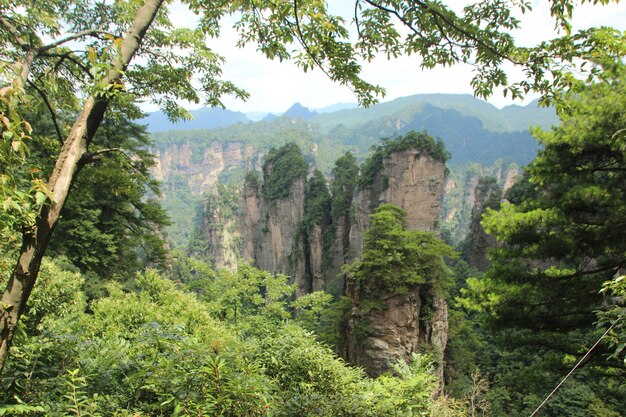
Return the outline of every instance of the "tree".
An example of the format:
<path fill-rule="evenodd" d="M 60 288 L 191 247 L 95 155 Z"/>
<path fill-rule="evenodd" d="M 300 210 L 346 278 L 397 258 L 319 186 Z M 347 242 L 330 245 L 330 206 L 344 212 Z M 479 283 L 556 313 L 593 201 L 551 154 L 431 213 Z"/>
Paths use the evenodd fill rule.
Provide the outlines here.
<path fill-rule="evenodd" d="M 545 376 L 524 387 L 520 386 L 520 393 L 547 394 L 555 384 L 553 379 L 571 369 L 571 358 L 581 358 L 602 334 L 605 328 L 596 329 L 597 313 L 612 303 L 601 294 L 603 283 L 621 274 L 626 264 L 626 247 L 622 232 L 626 225 L 624 215 L 626 208 L 626 162 L 625 153 L 626 69 L 622 63 L 605 69 L 604 80 L 564 94 L 558 111 L 562 123 L 550 131 L 534 131 L 543 148 L 526 170 L 528 183 L 517 188 L 515 198 L 518 204 L 504 204 L 500 210 L 491 212 L 482 220 L 487 232 L 494 235 L 499 243 L 490 256 L 493 265 L 482 279 L 472 279 L 464 301 L 467 306 L 486 313 L 484 317 L 492 329 L 498 329 L 499 346 L 507 351 L 509 356 L 519 354 L 520 349 L 532 349 L 535 356 L 534 375 L 539 371 Z M 589 389 L 616 410 L 623 409 L 623 393 L 614 388 L 614 382 L 624 375 L 623 353 L 613 339 L 618 354 L 608 355 L 606 347 L 595 348 L 587 362 L 586 371 L 597 384 Z M 602 314 L 605 326 L 618 317 L 615 313 L 620 307 L 613 305 L 612 314 Z M 517 381 L 528 381 L 520 376 L 523 371 L 519 370 Z"/>
<path fill-rule="evenodd" d="M 22 244 L 17 264 L 10 277 L 2 299 L 2 309 L 0 323 L 0 372 L 4 365 L 13 336 L 20 316 L 23 312 L 27 301 L 34 286 L 44 254 L 65 202 L 75 176 L 84 162 L 88 146 L 104 115 L 110 101 L 107 97 L 107 92 L 121 87 L 119 79 L 136 53 L 147 30 L 155 18 L 162 1 L 156 0 L 148 1 L 139 8 L 128 33 L 119 44 L 119 54 L 101 77 L 100 81 L 102 90 L 94 92 L 87 98 L 82 111 L 64 142 L 46 187 L 50 197 L 49 203 L 42 205 L 33 226 L 23 232 Z M 25 56 L 15 66 L 21 70 L 13 84 L 17 94 L 28 80 L 35 58 L 56 46 L 52 44 L 42 47 L 25 40 L 11 21 L 4 17 L 0 22 L 13 36 L 21 49 L 25 51 Z M 72 38 L 80 37 L 75 34 Z"/>
<path fill-rule="evenodd" d="M 84 272 L 89 272 L 105 279 L 124 274 L 149 266 L 165 266 L 167 259 L 162 228 L 169 223 L 167 215 L 156 198 L 159 194 L 158 183 L 151 176 L 150 170 L 155 165 L 154 156 L 147 151 L 150 141 L 144 127 L 128 121 L 125 114 L 118 111 L 109 111 L 92 144 L 92 149 L 97 150 L 114 148 L 120 149 L 84 167 L 81 175 L 77 177 L 70 196 L 62 212 L 62 218 L 50 243 L 49 253 L 55 255 L 65 255 Z"/>
<path fill-rule="evenodd" d="M 260 51 L 272 59 L 292 59 L 306 71 L 318 66 L 334 81 L 352 87 L 362 104 L 371 104 L 384 90 L 361 79 L 359 58 L 370 59 L 377 54 L 418 53 L 423 59 L 423 66 L 450 65 L 456 62 L 473 62 L 478 69 L 473 84 L 477 94 L 486 96 L 499 86 L 505 86 L 514 96 L 533 89 L 550 95 L 552 80 L 559 87 L 571 85 L 574 80 L 562 66 L 607 58 L 615 62 L 623 56 L 623 34 L 607 28 L 592 29 L 531 48 L 516 48 L 509 31 L 518 24 L 505 0 L 494 0 L 469 7 L 458 15 L 440 2 L 356 0 L 357 43 L 351 44 L 344 19 L 328 13 L 325 3 L 317 1 L 265 2 L 242 0 L 217 4 L 190 0 L 184 2 L 191 13 L 200 17 L 196 28 L 174 28 L 168 18 L 165 0 L 147 0 L 141 4 L 130 1 L 95 3 L 86 0 L 62 1 L 6 0 L 1 3 L 0 30 L 2 69 L 0 96 L 2 119 L 2 165 L 3 219 L 21 234 L 22 244 L 4 294 L 0 314 L 0 372 L 3 366 L 16 327 L 36 280 L 41 261 L 76 177 L 84 166 L 106 150 L 93 151 L 90 146 L 109 106 L 133 107 L 134 101 L 150 97 L 173 118 L 189 115 L 176 103 L 177 99 L 199 102 L 201 91 L 209 105 L 220 105 L 220 95 L 229 94 L 245 97 L 246 93 L 220 78 L 222 59 L 206 46 L 205 36 L 219 36 L 220 17 L 238 12 L 239 45 L 257 41 Z M 61 144 L 51 172 L 38 174 L 25 170 L 28 180 L 14 172 L 26 155 L 31 126 L 23 117 L 23 109 L 35 94 L 47 104 Z M 500 65 L 507 60 L 522 66 L 529 80 L 510 85 Z M 552 15 L 567 32 L 573 4 L 556 0 L 552 5 Z M 58 125 L 57 111 L 65 111 L 70 105 L 81 109 L 71 127 Z M 400 36 L 391 19 L 396 18 L 410 30 L 408 36 Z M 528 4 L 521 2 L 515 6 L 524 12 Z M 198 80 L 200 88 L 196 89 L 192 80 Z"/>

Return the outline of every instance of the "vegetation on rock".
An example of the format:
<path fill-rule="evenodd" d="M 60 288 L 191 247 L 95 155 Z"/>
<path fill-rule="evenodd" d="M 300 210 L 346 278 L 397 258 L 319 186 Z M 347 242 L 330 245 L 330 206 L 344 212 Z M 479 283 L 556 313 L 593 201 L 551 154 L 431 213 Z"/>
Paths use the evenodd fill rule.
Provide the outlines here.
<path fill-rule="evenodd" d="M 424 132 L 420 133 L 412 131 L 405 135 L 392 138 L 385 138 L 381 139 L 381 143 L 372 147 L 372 153 L 364 163 L 361 168 L 361 172 L 358 182 L 361 187 L 366 187 L 372 185 L 376 177 L 383 169 L 383 160 L 391 154 L 409 150 L 416 150 L 420 152 L 424 152 L 433 159 L 444 162 L 449 158 L 449 154 L 446 152 L 445 147 L 440 139 L 436 140 Z"/>
<path fill-rule="evenodd" d="M 424 284 L 436 289 L 439 296 L 445 298 L 452 283 L 451 272 L 445 263 L 444 258 L 457 256 L 451 247 L 443 243 L 434 233 L 415 230 L 407 230 L 406 213 L 398 207 L 388 204 L 382 204 L 370 217 L 370 226 L 364 234 L 364 248 L 361 257 L 344 269 L 359 292 L 367 299 L 374 301 L 379 300 L 380 293 L 406 293 L 409 289 Z"/>
<path fill-rule="evenodd" d="M 298 179 L 305 179 L 308 172 L 308 165 L 305 160 L 299 147 L 294 143 L 289 143 L 278 149 L 272 148 L 264 160 L 263 169 L 264 179 L 262 188 L 264 197 L 269 200 L 274 200 L 288 197 L 291 184 Z"/>

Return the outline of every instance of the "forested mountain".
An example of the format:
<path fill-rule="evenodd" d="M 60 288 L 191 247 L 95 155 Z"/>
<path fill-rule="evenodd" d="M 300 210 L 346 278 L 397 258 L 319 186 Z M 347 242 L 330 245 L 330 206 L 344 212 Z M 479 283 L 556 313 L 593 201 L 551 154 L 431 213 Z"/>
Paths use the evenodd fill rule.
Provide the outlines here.
<path fill-rule="evenodd" d="M 186 131 L 171 131 L 154 134 L 153 139 L 157 148 L 162 149 L 169 144 L 187 142 L 201 151 L 214 142 L 238 142 L 250 144 L 259 149 L 288 142 L 305 140 L 308 144 L 302 148 L 307 149 L 316 144 L 319 149 L 315 156 L 320 167 L 328 170 L 332 163 L 324 155 L 330 152 L 325 147 L 332 147 L 334 151 L 349 150 L 358 155 L 364 155 L 379 138 L 392 136 L 414 130 L 426 130 L 432 135 L 441 137 L 452 156 L 451 163 L 476 162 L 489 165 L 499 158 L 510 158 L 522 166 L 532 159 L 537 149 L 528 129 L 532 126 L 548 127 L 557 121 L 553 109 L 538 107 L 537 101 L 524 106 L 511 106 L 499 109 L 483 101 L 467 95 L 418 95 L 399 99 L 365 108 L 348 109 L 318 114 L 296 104 L 281 116 L 271 120 L 234 126 L 227 126 L 206 131 L 197 128 L 177 129 Z M 198 119 L 194 123 L 201 124 L 204 120 Z M 286 129 L 293 130 L 290 137 Z M 226 117 L 225 124 L 231 124 Z M 151 131 L 157 130 L 149 125 Z"/>
<path fill-rule="evenodd" d="M 462 180 L 473 163 L 483 166 L 485 172 L 494 172 L 504 185 L 511 173 L 532 160 L 539 146 L 529 133 L 529 115 L 538 115 L 537 123 L 545 127 L 556 121 L 553 109 L 538 108 L 536 102 L 523 106 L 512 106 L 500 110 L 490 104 L 468 95 L 416 95 L 378 104 L 368 108 L 345 109 L 334 112 L 316 114 L 298 105 L 292 106 L 292 113 L 254 123 L 241 123 L 210 130 L 195 129 L 152 133 L 153 150 L 157 157 L 156 177 L 163 182 L 164 205 L 173 214 L 174 225 L 170 230 L 170 237 L 175 245 L 185 247 L 190 234 L 193 206 L 182 202 L 195 201 L 194 197 L 215 189 L 217 183 L 241 183 L 246 170 L 261 170 L 261 158 L 273 147 L 295 142 L 302 150 L 306 160 L 328 176 L 338 154 L 349 151 L 361 162 L 373 146 L 383 137 L 390 138 L 411 131 L 428 131 L 431 135 L 441 138 L 451 156 L 448 166 L 456 174 L 450 177 L 455 183 L 447 188 L 458 193 L 471 195 L 473 190 L 463 191 L 467 186 L 472 187 L 473 182 Z M 453 200 L 457 206 L 445 210 L 443 221 L 445 227 L 451 229 L 455 241 L 460 240 L 469 226 L 470 198 Z"/>
<path fill-rule="evenodd" d="M 471 95 L 449 94 L 421 94 L 401 98 L 377 104 L 368 108 L 347 109 L 327 114 L 320 114 L 316 119 L 320 124 L 322 131 L 327 131 L 338 125 L 342 124 L 348 128 L 360 125 L 366 122 L 387 116 L 409 117 L 413 114 L 418 113 L 428 104 L 441 109 L 449 109 L 456 110 L 463 116 L 480 119 L 485 129 L 496 132 L 527 131 L 528 127 L 536 124 L 546 127 L 557 121 L 554 109 L 539 108 L 536 101 L 532 102 L 525 106 L 509 106 L 499 109 L 492 105 Z M 533 114 L 533 119 L 529 118 L 527 114 Z"/>

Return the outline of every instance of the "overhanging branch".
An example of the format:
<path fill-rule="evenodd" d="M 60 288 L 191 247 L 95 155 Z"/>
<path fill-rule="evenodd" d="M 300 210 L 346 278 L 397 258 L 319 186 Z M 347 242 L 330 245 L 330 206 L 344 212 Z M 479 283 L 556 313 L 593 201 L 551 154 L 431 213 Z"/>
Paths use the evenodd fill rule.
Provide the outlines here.
<path fill-rule="evenodd" d="M 30 86 L 39 94 L 47 108 L 51 116 L 52 121 L 55 128 L 56 133 L 58 141 L 62 145 L 64 140 L 57 120 L 56 115 L 49 101 L 47 96 L 44 91 L 39 88 L 34 82 L 28 81 L 29 86 Z"/>

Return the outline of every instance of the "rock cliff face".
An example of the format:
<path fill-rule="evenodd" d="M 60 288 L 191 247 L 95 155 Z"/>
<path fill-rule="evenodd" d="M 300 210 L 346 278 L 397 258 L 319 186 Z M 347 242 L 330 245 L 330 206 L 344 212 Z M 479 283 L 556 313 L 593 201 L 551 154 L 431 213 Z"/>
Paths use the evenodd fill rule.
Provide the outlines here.
<path fill-rule="evenodd" d="M 472 223 L 472 212 L 476 199 L 476 190 L 480 178 L 488 176 L 494 178 L 504 193 L 515 183 L 521 174 L 521 170 L 516 163 L 498 163 L 491 167 L 474 166 L 462 173 L 457 170 L 448 177 L 444 195 L 444 204 L 442 218 L 442 228 L 446 229 L 452 242 L 459 243 L 463 241 L 471 231 Z"/>
<path fill-rule="evenodd" d="M 322 225 L 314 224 L 309 229 L 307 237 L 308 251 L 307 255 L 308 275 L 310 278 L 310 291 L 322 291 L 326 289 L 324 258 L 324 244 L 323 239 L 324 229 Z"/>
<path fill-rule="evenodd" d="M 208 256 L 212 263 L 222 268 L 232 271 L 236 270 L 242 242 L 241 236 L 238 224 L 239 199 L 233 199 L 229 201 L 222 195 L 210 195 L 202 202 L 200 223 L 197 227 L 197 234 L 192 242 L 200 242 L 200 248 L 192 244 L 191 254 L 198 257 Z"/>
<path fill-rule="evenodd" d="M 360 295 L 349 286 L 347 292 L 354 305 L 348 325 L 348 361 L 362 367 L 372 376 L 390 370 L 390 365 L 400 359 L 409 359 L 411 353 L 421 351 L 420 346 L 431 346 L 442 364 L 444 351 L 447 343 L 448 315 L 446 302 L 427 289 L 417 286 L 409 290 L 407 294 L 381 294 L 382 308 L 369 310 L 365 314 Z M 380 204 L 388 203 L 401 207 L 407 214 L 408 229 L 437 231 L 443 193 L 446 184 L 444 163 L 434 159 L 424 150 L 411 149 L 405 151 L 393 153 L 383 160 L 383 168 L 375 177 L 370 187 L 357 190 L 353 202 L 355 214 L 350 234 L 350 246 L 352 257 L 358 257 L 363 249 L 363 233 L 369 226 L 369 217 Z M 424 317 L 427 308 L 429 317 Z"/>
<path fill-rule="evenodd" d="M 298 234 L 304 211 L 304 191 L 305 179 L 301 178 L 296 180 L 291 184 L 288 197 L 269 201 L 263 197 L 261 188 L 246 181 L 244 188 L 244 208 L 240 223 L 244 243 L 242 257 L 251 261 L 259 268 L 276 273 L 282 273 L 290 276 L 297 285 L 297 295 L 303 295 L 310 292 L 310 285 L 305 278 L 305 267 L 303 243 Z"/>
<path fill-rule="evenodd" d="M 420 319 L 421 299 L 418 288 L 413 289 L 406 294 L 398 294 L 386 293 L 380 294 L 384 304 L 383 309 L 373 312 L 363 313 L 360 296 L 348 284 L 348 295 L 353 303 L 353 309 L 348 324 L 347 360 L 353 364 L 364 367 L 367 373 L 374 376 L 381 374 L 390 369 L 390 364 L 401 358 L 407 359 L 412 352 L 418 352 L 420 343 Z"/>
<path fill-rule="evenodd" d="M 474 190 L 475 195 L 470 228 L 470 232 L 468 236 L 469 240 L 468 256 L 467 257 L 469 265 L 479 271 L 485 271 L 490 267 L 490 263 L 487 257 L 487 250 L 491 247 L 495 247 L 496 243 L 495 238 L 485 232 L 481 224 L 482 216 L 488 208 L 495 209 L 499 208 L 502 197 L 502 191 L 499 186 L 496 178 L 490 177 L 481 177 L 478 181 L 477 185 Z"/>
<path fill-rule="evenodd" d="M 363 248 L 363 233 L 369 226 L 369 217 L 379 205 L 388 203 L 398 206 L 407 213 L 408 228 L 437 232 L 443 194 L 446 183 L 446 170 L 443 162 L 432 157 L 427 149 L 409 149 L 388 154 L 382 161 L 382 168 L 375 175 L 371 185 L 357 189 L 352 200 L 353 213 L 335 219 L 335 224 L 328 225 L 328 216 L 318 223 L 306 224 L 308 201 L 308 186 L 304 178 L 298 178 L 289 185 L 289 193 L 284 197 L 267 200 L 260 181 L 246 181 L 240 197 L 240 211 L 237 219 L 238 231 L 230 233 L 241 238 L 239 257 L 251 260 L 258 268 L 289 275 L 297 286 L 297 296 L 324 289 L 348 295 L 354 304 L 348 326 L 346 359 L 356 365 L 364 367 L 369 374 L 377 375 L 390 369 L 390 365 L 400 359 L 409 359 L 412 352 L 427 351 L 434 352 L 442 360 L 447 341 L 448 319 L 447 304 L 426 285 L 412 287 L 406 294 L 382 294 L 383 304 L 381 309 L 365 310 L 359 295 L 352 288 L 344 288 L 344 277 L 338 274 L 340 267 L 361 255 Z M 228 250 L 219 249 L 217 241 L 228 234 L 215 230 L 210 241 L 216 243 L 211 255 L 218 259 L 231 259 L 236 255 L 227 255 Z M 334 243 L 329 246 L 324 237 L 332 230 L 335 236 Z M 266 182 L 271 169 L 266 167 L 264 174 Z M 366 329 L 362 328 L 361 323 L 367 323 Z"/>
<path fill-rule="evenodd" d="M 243 171 L 252 170 L 259 170 L 262 154 L 252 146 L 236 142 L 221 143 L 216 141 L 203 151 L 193 150 L 191 142 L 185 142 L 160 149 L 152 150 L 156 164 L 153 170 L 155 178 L 160 181 L 178 176 L 185 180 L 192 194 L 200 194 L 213 190 L 221 175 L 235 169 L 239 169 Z"/>
<path fill-rule="evenodd" d="M 445 164 L 430 157 L 426 151 L 413 149 L 405 151 L 393 153 L 383 160 L 383 168 L 374 178 L 371 187 L 363 188 L 357 191 L 353 201 L 354 213 L 354 220 L 350 230 L 350 250 L 355 257 L 359 256 L 363 248 L 363 233 L 369 226 L 369 217 L 379 205 L 387 203 L 395 205 L 406 211 L 409 229 L 414 229 L 434 231 L 438 230 L 438 222 L 445 183 Z"/>

